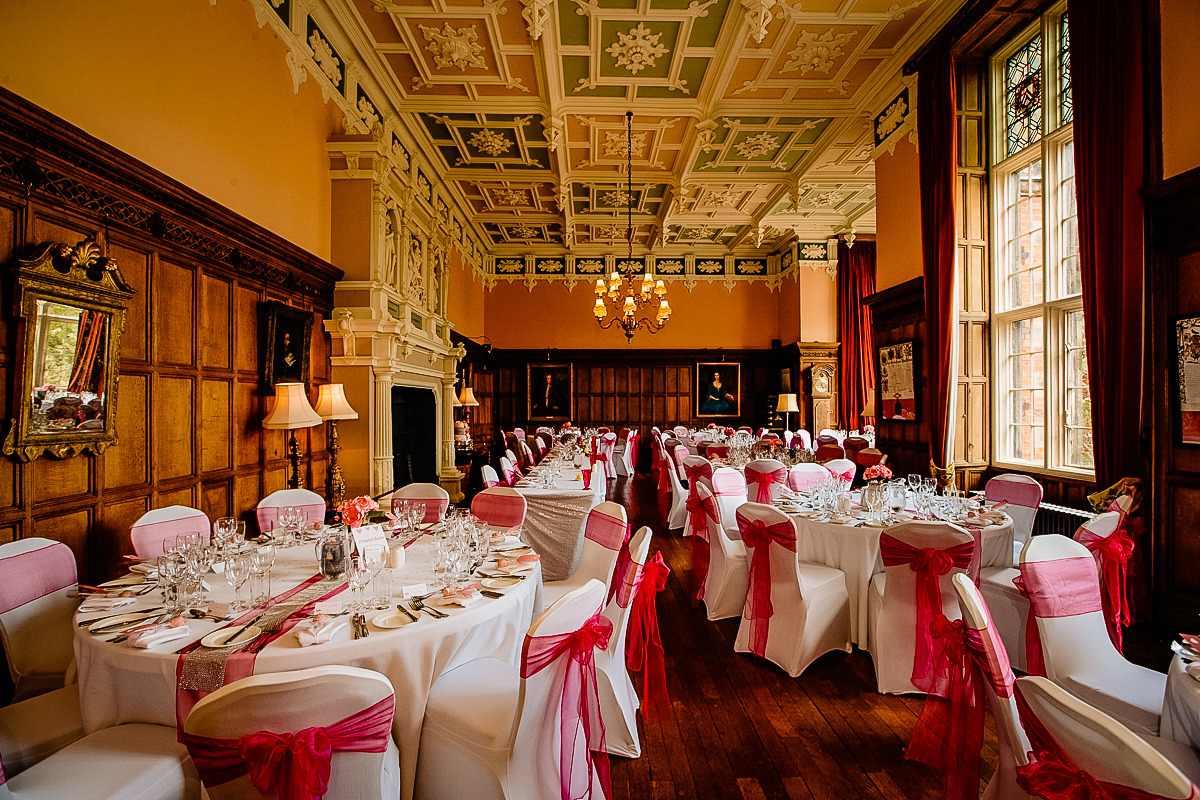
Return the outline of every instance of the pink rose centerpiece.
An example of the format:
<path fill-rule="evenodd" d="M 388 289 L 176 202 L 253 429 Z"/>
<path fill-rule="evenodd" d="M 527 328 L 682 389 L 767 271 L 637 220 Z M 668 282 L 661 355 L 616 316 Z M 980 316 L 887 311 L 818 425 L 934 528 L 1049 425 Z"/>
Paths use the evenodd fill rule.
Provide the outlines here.
<path fill-rule="evenodd" d="M 870 466 L 863 472 L 863 477 L 865 481 L 890 480 L 893 476 L 891 469 L 884 464 L 881 463 Z"/>
<path fill-rule="evenodd" d="M 368 496 L 359 496 L 341 503 L 336 509 L 343 524 L 351 528 L 357 528 L 364 524 L 368 524 L 390 520 L 395 518 L 390 512 L 381 511 L 377 502 Z"/>

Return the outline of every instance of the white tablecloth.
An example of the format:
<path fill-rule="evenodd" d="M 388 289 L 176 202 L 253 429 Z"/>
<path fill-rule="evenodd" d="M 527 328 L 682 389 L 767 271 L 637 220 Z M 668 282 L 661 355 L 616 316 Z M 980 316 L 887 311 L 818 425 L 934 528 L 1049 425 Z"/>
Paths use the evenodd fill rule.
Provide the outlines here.
<path fill-rule="evenodd" d="M 879 542 L 883 529 L 871 527 L 815 521 L 803 516 L 793 515 L 798 530 L 797 551 L 800 560 L 813 562 L 840 569 L 845 573 L 851 612 L 851 640 L 863 650 L 868 647 L 868 593 L 872 576 L 883 571 Z M 1013 524 L 1009 521 L 982 529 L 981 566 L 1012 566 Z"/>
<path fill-rule="evenodd" d="M 1189 746 L 1195 749 L 1200 749 L 1200 681 L 1187 674 L 1184 660 L 1176 653 L 1167 672 L 1167 679 L 1160 726 L 1160 736 Z"/>
<path fill-rule="evenodd" d="M 400 752 L 402 798 L 412 798 L 420 737 L 428 691 L 440 675 L 464 663 L 481 658 L 497 658 L 516 664 L 524 637 L 540 605 L 541 573 L 536 569 L 532 575 L 507 591 L 504 599 L 483 601 L 467 609 L 445 609 L 449 619 L 434 619 L 422 614 L 418 622 L 389 631 L 370 627 L 370 637 L 353 641 L 346 627 L 330 643 L 302 648 L 293 634 L 285 634 L 267 646 L 255 660 L 256 675 L 328 665 L 346 665 L 374 670 L 387 676 L 395 688 L 397 700 L 392 733 Z M 82 716 L 86 733 L 132 721 L 175 727 L 176 670 L 179 657 L 174 653 L 187 643 L 182 640 L 143 650 L 106 642 L 88 633 L 86 628 L 76 628 L 75 649 L 78 666 Z M 273 573 L 272 593 L 278 595 L 317 572 L 312 545 L 303 545 L 280 551 Z M 392 590 L 398 596 L 403 585 L 434 581 L 429 540 L 423 538 L 407 549 L 406 567 L 395 571 Z M 209 576 L 214 601 L 232 600 L 232 590 L 221 576 Z M 219 622 L 193 620 L 188 623 L 196 640 L 219 627 Z M 152 592 L 131 608 L 157 606 L 161 601 L 158 592 Z M 105 615 L 96 613 L 79 616 L 90 619 Z M 349 600 L 349 589 L 336 597 Z M 368 619 L 385 612 L 367 612 Z"/>
<path fill-rule="evenodd" d="M 576 480 L 580 469 L 565 469 L 552 487 L 544 488 L 517 484 L 516 490 L 525 497 L 528 505 L 522 538 L 540 554 L 544 580 L 551 581 L 563 580 L 573 575 L 579 565 L 582 552 L 584 528 L 589 511 L 604 500 L 604 496 L 596 491 L 597 486 L 584 490 L 582 479 Z"/>

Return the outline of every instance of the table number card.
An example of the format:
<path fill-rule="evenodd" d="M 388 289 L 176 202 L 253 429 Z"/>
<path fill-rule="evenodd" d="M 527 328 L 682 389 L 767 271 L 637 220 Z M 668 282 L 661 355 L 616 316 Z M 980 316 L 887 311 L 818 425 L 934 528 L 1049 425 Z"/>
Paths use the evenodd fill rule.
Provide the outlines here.
<path fill-rule="evenodd" d="M 363 525 L 351 531 L 359 553 L 364 553 L 370 548 L 382 548 L 385 552 L 388 548 L 387 537 L 382 525 L 378 524 Z"/>

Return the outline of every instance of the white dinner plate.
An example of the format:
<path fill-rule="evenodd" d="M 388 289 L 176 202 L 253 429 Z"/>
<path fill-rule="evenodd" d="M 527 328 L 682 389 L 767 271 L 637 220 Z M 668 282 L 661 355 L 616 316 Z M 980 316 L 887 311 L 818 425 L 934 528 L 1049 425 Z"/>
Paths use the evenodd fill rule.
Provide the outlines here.
<path fill-rule="evenodd" d="M 107 634 L 119 633 L 141 624 L 156 616 L 156 612 L 149 614 L 143 612 L 131 612 L 105 618 L 97 621 L 88 627 L 89 632 Z"/>
<path fill-rule="evenodd" d="M 489 577 L 481 580 L 481 585 L 486 588 L 491 589 L 500 589 L 509 588 L 516 585 L 520 582 L 518 578 L 511 576 L 503 576 L 499 577 Z"/>
<path fill-rule="evenodd" d="M 118 587 L 140 585 L 145 583 L 147 576 L 141 573 L 132 573 L 123 577 L 99 584 L 99 588 L 114 588 Z"/>
<path fill-rule="evenodd" d="M 378 628 L 385 630 L 395 629 L 414 622 L 415 621 L 400 611 L 393 611 L 379 614 L 371 620 L 371 624 Z"/>
<path fill-rule="evenodd" d="M 263 629 L 256 625 L 252 625 L 238 633 L 239 629 L 233 627 L 220 629 L 209 634 L 202 639 L 200 643 L 203 647 L 214 648 L 220 648 L 238 646 L 249 642 L 261 634 Z M 233 637 L 236 632 L 236 638 Z"/>
<path fill-rule="evenodd" d="M 494 552 L 501 557 L 517 557 L 530 554 L 534 552 L 531 548 L 525 545 L 503 545 L 494 549 Z"/>

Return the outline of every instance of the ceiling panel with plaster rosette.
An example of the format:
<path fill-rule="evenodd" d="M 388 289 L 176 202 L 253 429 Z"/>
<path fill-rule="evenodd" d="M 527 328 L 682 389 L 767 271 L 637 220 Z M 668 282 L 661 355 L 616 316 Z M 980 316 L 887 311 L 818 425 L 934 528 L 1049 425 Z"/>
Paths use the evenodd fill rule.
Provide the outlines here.
<path fill-rule="evenodd" d="M 635 252 L 662 258 L 763 258 L 789 240 L 820 241 L 840 233 L 874 233 L 874 120 L 907 85 L 900 73 L 904 63 L 965 0 L 258 0 L 252 0 L 261 25 L 269 23 L 291 49 L 287 61 L 296 85 L 311 78 L 344 109 L 348 133 L 382 135 L 415 179 L 418 170 L 435 185 L 428 196 L 449 205 L 448 213 L 470 238 L 497 259 L 588 257 L 610 253 L 627 238 L 626 205 L 632 198 Z M 633 110 L 633 192 L 627 184 L 625 111 Z"/>

